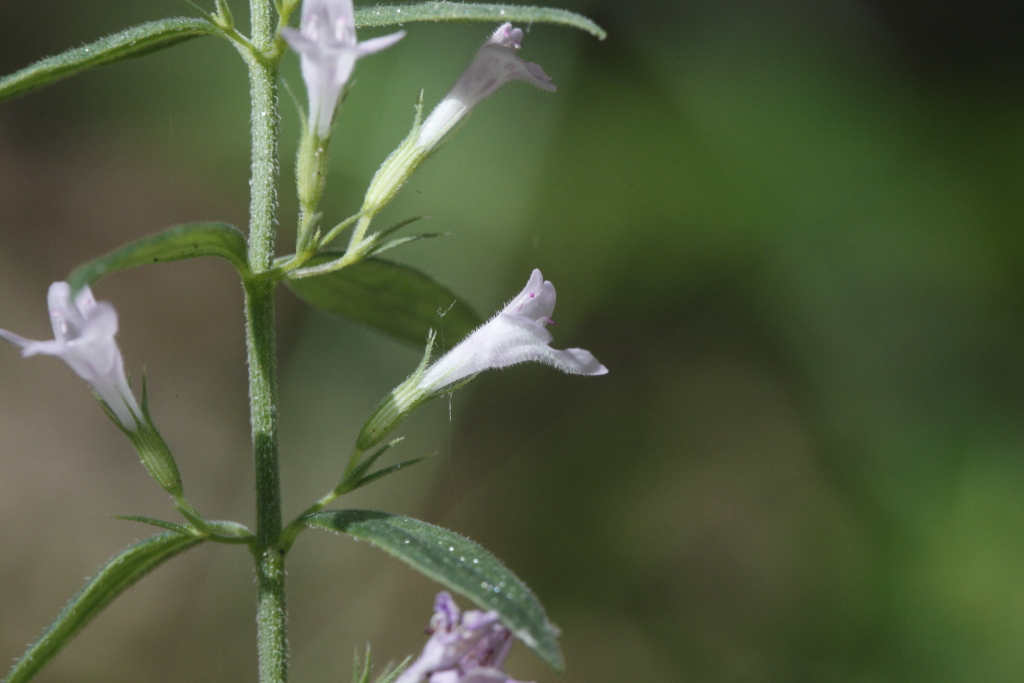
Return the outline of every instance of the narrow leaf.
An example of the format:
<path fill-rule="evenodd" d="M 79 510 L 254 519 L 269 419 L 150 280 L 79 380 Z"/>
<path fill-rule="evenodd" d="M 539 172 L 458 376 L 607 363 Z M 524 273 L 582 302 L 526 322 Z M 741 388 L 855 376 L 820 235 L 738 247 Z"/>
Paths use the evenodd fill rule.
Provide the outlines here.
<path fill-rule="evenodd" d="M 401 229 L 411 224 L 424 219 L 424 216 L 415 216 L 403 220 L 387 228 L 380 231 L 377 235 L 378 242 L 381 237 L 388 236 Z"/>
<path fill-rule="evenodd" d="M 425 239 L 448 236 L 448 233 L 423 233 L 420 234 L 396 238 L 374 247 L 370 252 L 370 255 L 376 255 L 402 245 L 408 243 Z"/>
<path fill-rule="evenodd" d="M 30 680 L 55 654 L 95 616 L 135 582 L 172 557 L 202 542 L 198 537 L 172 532 L 167 532 L 134 544 L 110 560 L 82 589 L 67 605 L 44 633 L 13 666 L 5 683 L 23 683 Z"/>
<path fill-rule="evenodd" d="M 132 521 L 150 525 L 167 530 L 183 534 L 190 534 L 189 530 L 184 526 L 163 520 L 149 517 L 132 515 L 119 515 L 115 518 L 126 521 Z"/>
<path fill-rule="evenodd" d="M 581 29 L 603 40 L 607 34 L 601 27 L 586 17 L 566 10 L 532 6 L 480 3 L 445 2 L 441 1 L 404 5 L 385 5 L 357 8 L 355 14 L 357 27 L 383 26 L 416 22 L 480 21 L 497 22 L 555 23 Z"/>
<path fill-rule="evenodd" d="M 323 275 L 287 281 L 290 288 L 307 303 L 366 325 L 406 342 L 422 347 L 431 329 L 442 331 L 446 339 L 459 340 L 482 323 L 474 310 L 449 290 L 421 272 L 410 267 L 375 258 L 369 258 L 352 265 Z M 324 252 L 310 260 L 311 266 L 337 258 L 341 254 Z"/>
<path fill-rule="evenodd" d="M 201 223 L 176 226 L 122 247 L 111 253 L 83 265 L 74 270 L 68 278 L 74 292 L 86 285 L 91 285 L 109 273 L 153 263 L 160 263 L 205 256 L 216 256 L 228 260 L 242 273 L 247 272 L 245 237 L 234 227 L 221 223 Z"/>
<path fill-rule="evenodd" d="M 219 29 L 205 20 L 186 18 L 170 18 L 142 24 L 105 37 L 92 43 L 38 61 L 0 80 L 0 101 L 11 99 L 75 74 L 86 69 L 150 53 L 199 36 L 219 33 Z"/>
<path fill-rule="evenodd" d="M 374 683 L 394 683 L 404 671 L 412 661 L 412 657 L 409 656 L 398 664 L 388 663 Z"/>
<path fill-rule="evenodd" d="M 432 456 L 421 456 L 419 457 L 403 461 L 393 465 L 383 468 L 361 478 L 352 485 L 350 490 L 355 490 L 386 476 L 427 459 Z"/>
<path fill-rule="evenodd" d="M 353 683 L 370 683 L 370 676 L 372 667 L 370 645 L 367 643 L 365 656 L 360 660 L 359 652 L 356 650 L 354 662 Z"/>
<path fill-rule="evenodd" d="M 527 586 L 490 553 L 474 542 L 448 530 L 414 519 L 381 512 L 360 510 L 316 512 L 303 520 L 307 526 L 348 534 L 367 541 L 405 562 L 428 577 L 471 600 L 483 609 L 497 611 L 503 621 L 517 637 L 533 649 L 556 671 L 562 671 L 563 661 L 557 642 L 557 630 L 549 621 L 540 603 Z"/>
<path fill-rule="evenodd" d="M 371 466 L 386 452 L 399 442 L 403 440 L 403 437 L 399 437 L 379 448 L 371 455 L 367 457 L 349 472 L 344 478 L 342 485 L 347 491 L 352 489 L 347 487 L 355 488 L 354 483 L 363 478 Z"/>

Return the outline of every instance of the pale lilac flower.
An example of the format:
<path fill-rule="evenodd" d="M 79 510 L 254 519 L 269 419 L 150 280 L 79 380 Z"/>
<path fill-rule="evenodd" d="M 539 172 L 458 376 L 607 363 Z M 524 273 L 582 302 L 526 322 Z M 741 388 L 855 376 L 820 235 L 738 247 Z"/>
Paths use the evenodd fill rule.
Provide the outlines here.
<path fill-rule="evenodd" d="M 557 89 L 540 65 L 517 58 L 516 51 L 522 48 L 523 31 L 506 22 L 499 27 L 484 45 L 480 48 L 469 66 L 446 96 L 435 108 L 419 129 L 417 144 L 422 147 L 435 147 L 458 122 L 462 120 L 475 105 L 492 94 L 502 85 L 511 80 L 523 80 L 549 92 Z"/>
<path fill-rule="evenodd" d="M 525 288 L 495 316 L 472 332 L 461 342 L 433 364 L 428 364 L 434 338 L 431 333 L 423 360 L 417 370 L 379 404 L 364 426 L 357 440 L 357 447 L 365 451 L 378 443 L 416 408 L 431 399 L 452 391 L 461 382 L 485 370 L 502 368 L 528 361 L 535 361 L 547 364 L 568 373 L 586 375 L 603 375 L 609 371 L 587 350 L 576 348 L 557 350 L 550 347 L 552 336 L 545 327 L 551 323 L 556 296 L 553 284 L 544 280 L 540 270 L 535 269 Z"/>
<path fill-rule="evenodd" d="M 553 338 L 546 326 L 551 324 L 556 298 L 555 288 L 550 281 L 545 281 L 539 269 L 535 269 L 525 288 L 501 311 L 486 323 L 474 331 L 455 347 L 426 369 L 419 381 L 419 387 L 426 391 L 435 391 L 485 370 L 501 368 L 528 361 L 535 361 L 547 364 L 568 373 L 586 375 L 603 375 L 609 371 L 587 350 L 576 348 L 560 350 L 552 349 L 549 345 Z"/>
<path fill-rule="evenodd" d="M 540 66 L 517 58 L 516 53 L 522 46 L 523 31 L 506 22 L 499 27 L 479 50 L 468 67 L 445 97 L 422 123 L 418 123 L 398 148 L 389 156 L 378 170 L 367 189 L 362 209 L 363 216 L 371 218 L 390 202 L 398 191 L 424 161 L 442 145 L 456 127 L 478 103 L 495 92 L 499 87 L 510 80 L 523 80 L 545 90 L 554 91 L 556 87 Z"/>
<path fill-rule="evenodd" d="M 85 380 L 106 404 L 125 430 L 133 432 L 139 429 L 142 413 L 131 391 L 125 373 L 121 354 L 114 338 L 118 328 L 117 312 L 109 302 L 96 302 L 89 287 L 83 287 L 72 300 L 70 285 L 65 282 L 55 282 L 49 287 L 48 304 L 55 339 L 45 341 L 29 340 L 6 330 L 0 329 L 0 337 L 22 348 L 22 355 L 26 357 L 40 354 L 58 356 L 68 364 L 72 370 Z"/>
<path fill-rule="evenodd" d="M 352 0 L 304 0 L 299 29 L 282 28 L 282 36 L 300 55 L 301 69 L 309 99 L 309 126 L 322 139 L 327 139 L 339 97 L 354 68 L 357 59 L 380 51 L 395 44 L 406 35 L 403 31 L 357 43 Z"/>
<path fill-rule="evenodd" d="M 500 621 L 496 611 L 482 612 L 473 609 L 462 614 L 449 593 L 441 591 L 436 598 L 434 612 L 428 630 L 430 637 L 420 657 L 405 670 L 395 683 L 519 683 L 504 673 L 503 664 L 513 645 L 513 635 Z"/>

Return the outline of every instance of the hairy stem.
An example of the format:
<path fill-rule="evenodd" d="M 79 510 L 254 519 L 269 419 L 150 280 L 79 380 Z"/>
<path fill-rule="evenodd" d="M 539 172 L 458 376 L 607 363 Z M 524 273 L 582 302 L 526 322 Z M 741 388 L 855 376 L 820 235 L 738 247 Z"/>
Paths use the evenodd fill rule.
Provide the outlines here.
<path fill-rule="evenodd" d="M 279 546 L 282 523 L 278 449 L 274 280 L 265 276 L 273 261 L 276 229 L 275 218 L 278 165 L 278 134 L 276 60 L 266 58 L 274 45 L 273 0 L 249 0 L 252 31 L 251 41 L 256 51 L 248 56 L 251 103 L 252 150 L 251 155 L 251 190 L 248 259 L 252 276 L 245 284 L 245 308 L 251 420 L 257 499 L 256 539 L 253 548 L 256 564 L 259 683 L 284 683 L 288 676 L 287 623 L 285 592 L 284 550 Z"/>
<path fill-rule="evenodd" d="M 257 575 L 257 613 L 259 672 L 260 683 L 284 683 L 287 679 L 288 660 L 287 645 L 287 617 L 285 595 L 284 550 L 279 546 L 282 525 L 278 451 L 274 341 L 274 283 L 269 280 L 248 282 L 245 286 L 252 432 L 256 479 L 257 518 L 254 551 Z"/>

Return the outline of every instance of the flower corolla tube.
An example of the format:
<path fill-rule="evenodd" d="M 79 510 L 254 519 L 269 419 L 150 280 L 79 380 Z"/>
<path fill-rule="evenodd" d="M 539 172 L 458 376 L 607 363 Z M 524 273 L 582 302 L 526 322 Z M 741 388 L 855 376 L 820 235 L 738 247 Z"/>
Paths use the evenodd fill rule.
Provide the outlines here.
<path fill-rule="evenodd" d="M 335 110 L 342 91 L 350 77 L 357 59 L 380 51 L 393 45 L 406 35 L 403 31 L 357 43 L 353 4 L 351 0 L 304 0 L 299 29 L 287 27 L 282 29 L 282 36 L 300 55 L 301 70 L 309 98 L 309 127 L 322 139 L 328 138 Z"/>
<path fill-rule="evenodd" d="M 38 341 L 30 340 L 0 328 L 0 337 L 20 347 L 24 357 L 41 354 L 60 357 L 77 374 L 86 381 L 127 431 L 137 431 L 142 420 L 142 413 L 131 390 L 125 373 L 122 356 L 114 338 L 118 328 L 117 310 L 108 302 L 97 302 L 88 286 L 83 287 L 72 299 L 70 285 L 65 282 L 55 282 L 49 287 L 48 304 L 54 335 L 54 340 Z"/>

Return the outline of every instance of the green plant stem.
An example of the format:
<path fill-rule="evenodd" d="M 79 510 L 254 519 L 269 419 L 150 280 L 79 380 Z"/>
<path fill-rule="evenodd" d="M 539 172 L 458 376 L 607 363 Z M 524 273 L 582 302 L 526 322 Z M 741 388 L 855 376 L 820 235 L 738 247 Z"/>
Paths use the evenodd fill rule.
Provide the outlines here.
<path fill-rule="evenodd" d="M 252 432 L 255 467 L 257 509 L 256 538 L 253 550 L 256 561 L 257 585 L 257 612 L 259 677 L 260 683 L 284 683 L 287 679 L 288 662 L 287 641 L 287 618 L 285 594 L 284 549 L 279 545 L 282 525 L 277 432 L 273 280 L 249 281 L 245 286 Z"/>
<path fill-rule="evenodd" d="M 288 677 L 287 620 L 285 589 L 284 550 L 279 545 L 282 523 L 278 448 L 274 280 L 266 276 L 273 261 L 276 235 L 275 214 L 278 167 L 277 60 L 266 56 L 272 52 L 275 29 L 272 0 L 250 0 L 251 42 L 256 51 L 247 55 L 250 83 L 252 143 L 251 166 L 251 192 L 248 261 L 252 276 L 245 281 L 245 307 L 250 396 L 250 410 L 256 483 L 256 539 L 252 547 L 256 562 L 259 677 L 260 683 L 284 683 Z"/>
<path fill-rule="evenodd" d="M 287 551 L 294 542 L 298 535 L 304 528 L 304 518 L 320 511 L 353 488 L 350 476 L 357 467 L 364 452 L 357 448 L 353 450 L 341 481 L 334 489 L 323 496 L 315 503 L 306 509 L 291 522 L 283 531 L 281 535 L 281 546 Z"/>

